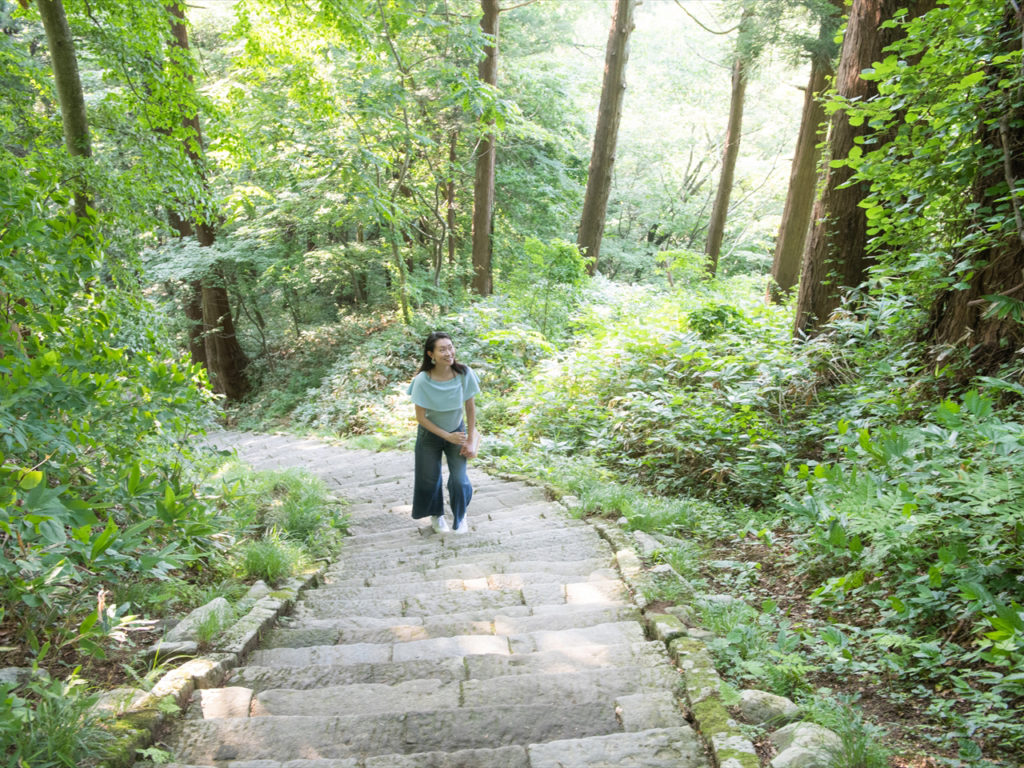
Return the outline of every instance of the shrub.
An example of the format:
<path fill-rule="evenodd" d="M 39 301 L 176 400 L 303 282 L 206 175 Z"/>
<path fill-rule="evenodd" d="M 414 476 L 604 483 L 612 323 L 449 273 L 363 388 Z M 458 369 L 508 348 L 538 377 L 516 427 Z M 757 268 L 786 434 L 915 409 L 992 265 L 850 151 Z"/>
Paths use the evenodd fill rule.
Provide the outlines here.
<path fill-rule="evenodd" d="M 247 581 L 262 580 L 272 585 L 277 585 L 285 579 L 298 573 L 304 565 L 304 558 L 301 549 L 294 544 L 272 534 L 265 538 L 248 543 L 242 547 L 239 562 L 243 577 Z"/>

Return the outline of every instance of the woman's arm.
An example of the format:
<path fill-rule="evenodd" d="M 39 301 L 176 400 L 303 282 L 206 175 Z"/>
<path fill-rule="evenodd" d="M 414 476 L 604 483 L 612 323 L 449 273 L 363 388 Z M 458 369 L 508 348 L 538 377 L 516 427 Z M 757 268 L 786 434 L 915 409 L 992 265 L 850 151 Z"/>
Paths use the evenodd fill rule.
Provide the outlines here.
<path fill-rule="evenodd" d="M 442 429 L 429 420 L 426 416 L 426 409 L 419 405 L 415 405 L 415 410 L 416 420 L 418 424 L 428 431 L 451 443 L 459 445 L 465 445 L 466 441 L 466 434 L 462 432 L 448 432 Z"/>
<path fill-rule="evenodd" d="M 469 458 L 476 458 L 479 447 L 479 433 L 476 428 L 476 419 L 475 402 L 473 397 L 465 401 L 466 419 L 466 429 L 467 439 L 462 448 L 461 454 Z"/>

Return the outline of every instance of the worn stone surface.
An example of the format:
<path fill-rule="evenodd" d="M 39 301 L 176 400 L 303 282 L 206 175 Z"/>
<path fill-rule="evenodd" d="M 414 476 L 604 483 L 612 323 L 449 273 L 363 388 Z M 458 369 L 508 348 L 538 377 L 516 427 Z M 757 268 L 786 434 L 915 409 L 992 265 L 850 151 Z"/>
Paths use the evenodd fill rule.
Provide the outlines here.
<path fill-rule="evenodd" d="M 234 617 L 234 610 L 230 603 L 223 597 L 218 597 L 206 604 L 195 609 L 186 616 L 173 628 L 165 635 L 165 642 L 198 641 L 205 639 L 200 637 L 200 633 L 205 625 L 216 630 L 229 624 Z"/>
<path fill-rule="evenodd" d="M 0 670 L 0 684 L 6 684 L 14 686 L 18 686 L 26 684 L 36 677 L 44 680 L 49 678 L 49 674 L 43 669 L 35 670 L 30 667 L 5 667 Z"/>
<path fill-rule="evenodd" d="M 680 637 L 686 634 L 686 629 L 681 620 L 676 616 L 669 614 L 657 614 L 647 613 L 647 619 L 653 635 L 660 640 L 667 643 L 675 638 Z"/>
<path fill-rule="evenodd" d="M 824 749 L 812 749 L 796 746 L 785 750 L 772 759 L 770 764 L 771 768 L 833 768 L 835 761 L 831 751 Z"/>
<path fill-rule="evenodd" d="M 123 687 L 103 692 L 93 707 L 96 711 L 108 714 L 120 715 L 137 709 L 148 697 L 148 693 L 140 689 Z"/>
<path fill-rule="evenodd" d="M 221 688 L 203 689 L 196 691 L 193 698 L 197 706 L 198 714 L 204 719 L 236 717 L 241 718 L 249 717 L 253 694 L 253 690 L 243 687 L 235 686 Z"/>
<path fill-rule="evenodd" d="M 705 768 L 708 764 L 696 734 L 688 727 L 682 727 L 633 733 L 611 734 L 590 739 L 557 741 L 531 745 L 528 749 L 531 768 Z"/>
<path fill-rule="evenodd" d="M 604 532 L 565 513 L 569 503 L 550 502 L 543 491 L 520 482 L 496 480 L 470 470 L 475 487 L 467 535 L 439 535 L 409 516 L 413 456 L 343 450 L 315 440 L 285 436 L 224 434 L 215 439 L 239 449 L 240 457 L 261 468 L 301 467 L 322 477 L 337 497 L 350 499 L 350 536 L 338 561 L 326 567 L 320 580 L 297 595 L 254 589 L 246 602 L 251 618 L 231 634 L 231 649 L 258 643 L 226 680 L 167 680 L 166 688 L 178 698 L 196 691 L 190 713 L 168 740 L 180 765 L 227 768 L 710 768 L 701 740 L 685 721 L 677 693 L 683 689 L 665 643 L 686 628 L 670 615 L 658 640 L 649 640 L 634 595 L 642 564 L 624 532 L 609 525 Z M 288 615 L 267 620 L 284 609 Z"/>
<path fill-rule="evenodd" d="M 809 722 L 795 722 L 785 726 L 773 732 L 770 736 L 771 741 L 780 753 L 792 747 L 797 747 L 809 749 L 817 749 L 827 747 L 838 749 L 842 743 L 840 737 L 832 731 L 817 724 Z"/>
<path fill-rule="evenodd" d="M 796 719 L 799 715 L 799 709 L 793 701 L 786 697 L 780 696 L 768 692 L 752 689 L 745 689 L 740 692 L 739 710 L 741 719 L 746 723 L 754 725 L 779 727 Z"/>
<path fill-rule="evenodd" d="M 687 725 L 675 695 L 671 691 L 663 690 L 655 692 L 625 695 L 615 698 L 616 712 L 625 732 L 636 732 L 659 728 L 683 727 Z"/>
<path fill-rule="evenodd" d="M 645 557 L 650 557 L 656 552 L 665 548 L 658 540 L 646 532 L 640 530 L 632 532 L 632 536 L 636 542 L 641 553 Z"/>

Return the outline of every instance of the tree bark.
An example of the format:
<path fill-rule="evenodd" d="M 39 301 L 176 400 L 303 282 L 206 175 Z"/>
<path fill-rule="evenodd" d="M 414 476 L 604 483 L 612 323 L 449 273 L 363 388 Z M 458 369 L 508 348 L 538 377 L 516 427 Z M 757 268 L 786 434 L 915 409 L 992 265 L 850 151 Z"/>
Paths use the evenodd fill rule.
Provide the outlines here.
<path fill-rule="evenodd" d="M 487 133 L 480 142 L 476 160 L 472 233 L 472 261 L 473 267 L 472 290 L 480 296 L 489 296 L 493 289 L 492 261 L 493 241 L 493 217 L 496 153 L 494 133 Z M 480 80 L 493 87 L 497 85 L 499 10 L 498 0 L 481 0 L 483 15 L 480 24 L 482 31 L 491 37 L 493 42 L 485 48 L 485 56 L 478 66 Z"/>
<path fill-rule="evenodd" d="M 782 303 L 791 289 L 797 284 L 815 200 L 817 169 L 821 157 L 820 144 L 824 134 L 825 111 L 819 97 L 832 70 L 831 63 L 812 56 L 810 75 L 804 102 L 801 123 L 795 148 L 789 186 L 773 258 L 771 277 L 765 299 L 772 303 Z"/>
<path fill-rule="evenodd" d="M 245 372 L 248 360 L 238 341 L 230 308 L 229 298 L 223 280 L 206 274 L 202 279 L 192 283 L 192 295 L 186 308 L 186 315 L 193 324 L 190 333 L 190 345 L 193 361 L 204 364 L 215 393 L 225 395 L 228 399 L 237 400 L 245 395 L 250 387 Z M 182 123 L 192 134 L 185 139 L 185 150 L 203 186 L 207 185 L 202 157 L 203 139 L 198 112 L 183 108 Z M 183 5 L 173 2 L 168 5 L 174 45 L 188 52 L 189 43 Z M 208 219 L 190 222 L 201 247 L 209 247 L 216 241 L 216 229 Z M 203 353 L 199 355 L 197 348 L 200 338 L 203 345 Z M 200 307 L 193 306 L 197 298 Z"/>
<path fill-rule="evenodd" d="M 746 84 L 746 63 L 739 54 L 733 64 L 730 107 L 727 131 L 722 153 L 721 173 L 712 210 L 705 247 L 705 252 L 708 258 L 708 272 L 713 278 L 717 273 L 718 261 L 724 236 L 724 232 L 734 175 L 740 144 Z"/>
<path fill-rule="evenodd" d="M 633 19 L 636 0 L 617 0 L 606 50 L 606 61 L 591 159 L 578 237 L 578 247 L 589 260 L 588 271 L 592 276 L 597 271 L 613 171 L 618 131 L 626 86 L 625 73 L 629 49 L 629 37 L 634 27 Z"/>
<path fill-rule="evenodd" d="M 1024 224 L 1019 193 L 1011 202 L 1012 211 L 1003 214 L 1014 219 L 1014 226 L 1005 228 L 1006 234 L 1002 241 L 990 247 L 987 252 L 962 257 L 971 262 L 971 268 L 958 272 L 967 276 L 967 289 L 947 288 L 938 297 L 932 307 L 927 337 L 933 346 L 933 356 L 938 362 L 947 349 L 969 347 L 969 373 L 997 375 L 1001 367 L 1015 359 L 1019 360 L 1024 348 L 1024 323 L 1010 316 L 997 316 L 991 296 L 1024 303 Z M 1020 189 L 1024 166 L 1024 107 L 1008 98 L 1005 111 L 996 122 L 980 121 L 979 140 L 999 162 L 982 163 L 971 187 L 970 198 L 980 212 L 997 210 L 1006 204 L 1007 190 Z M 1021 50 L 1024 11 L 1008 9 L 1004 23 L 1008 51 Z M 991 227 L 991 220 L 978 213 L 970 228 L 984 231 Z M 1005 87 L 993 81 L 993 91 Z"/>
<path fill-rule="evenodd" d="M 827 167 L 822 196 L 815 205 L 813 228 L 803 256 L 794 330 L 798 333 L 806 332 L 827 321 L 840 302 L 843 291 L 861 284 L 874 261 L 867 251 L 867 221 L 864 209 L 859 206 L 867 190 L 863 183 L 848 184 L 853 171 L 846 166 L 838 168 Z M 882 51 L 902 34 L 901 27 L 882 30 L 880 24 L 891 19 L 898 8 L 908 8 L 911 18 L 934 6 L 934 0 L 853 0 L 842 45 L 835 86 L 838 95 L 850 100 L 868 100 L 877 93 L 876 85 L 861 78 L 860 73 L 882 58 Z M 845 159 L 858 140 L 872 129 L 867 125 L 851 126 L 845 110 L 838 110 L 833 116 L 829 133 L 829 156 L 833 159 Z"/>
<path fill-rule="evenodd" d="M 446 187 L 446 215 L 447 237 L 447 255 L 449 265 L 454 265 L 456 260 L 456 194 L 455 173 L 457 141 L 459 133 L 456 128 L 450 131 L 449 142 L 449 152 L 448 179 Z"/>
<path fill-rule="evenodd" d="M 66 148 L 70 156 L 88 158 L 92 156 L 91 139 L 82 84 L 79 73 L 73 40 L 63 5 L 61 0 L 37 0 L 37 5 L 46 35 L 59 105 L 61 110 L 63 131 Z M 79 180 L 75 194 L 75 213 L 80 217 L 85 217 L 89 203 L 84 180 Z"/>
<path fill-rule="evenodd" d="M 737 47 L 732 69 L 730 107 L 726 134 L 722 150 L 721 172 L 709 223 L 704 253 L 708 256 L 708 272 L 713 278 L 717 273 L 718 262 L 723 240 L 736 164 L 740 146 L 747 79 L 748 59 L 744 50 L 745 38 L 754 14 L 749 8 L 744 8 L 739 25 Z"/>

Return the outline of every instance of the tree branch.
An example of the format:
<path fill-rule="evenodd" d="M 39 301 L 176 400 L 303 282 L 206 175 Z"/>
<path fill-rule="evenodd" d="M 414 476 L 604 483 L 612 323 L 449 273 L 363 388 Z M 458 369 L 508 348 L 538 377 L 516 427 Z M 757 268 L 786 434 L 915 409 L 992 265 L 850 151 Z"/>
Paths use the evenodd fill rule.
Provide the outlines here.
<path fill-rule="evenodd" d="M 706 31 L 712 34 L 719 35 L 725 35 L 737 30 L 740 26 L 739 22 L 733 27 L 723 31 L 716 31 L 706 26 L 685 8 L 679 0 L 675 0 L 676 3 L 685 14 L 699 26 Z"/>
<path fill-rule="evenodd" d="M 504 8 L 499 7 L 498 13 L 504 12 L 527 6 L 539 1 L 540 0 L 526 0 L 516 5 L 515 5 Z"/>

